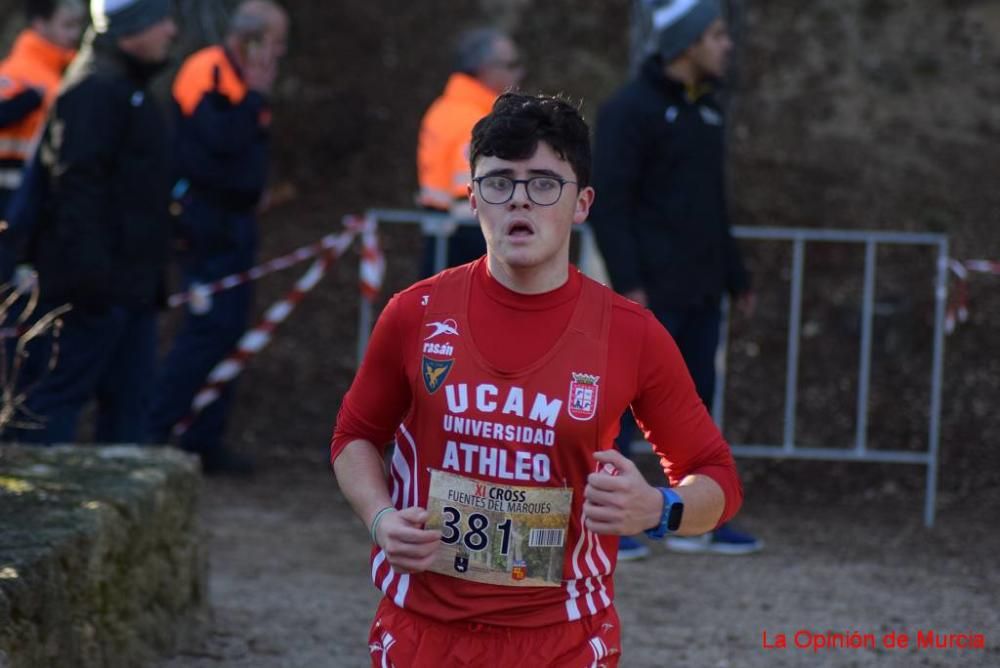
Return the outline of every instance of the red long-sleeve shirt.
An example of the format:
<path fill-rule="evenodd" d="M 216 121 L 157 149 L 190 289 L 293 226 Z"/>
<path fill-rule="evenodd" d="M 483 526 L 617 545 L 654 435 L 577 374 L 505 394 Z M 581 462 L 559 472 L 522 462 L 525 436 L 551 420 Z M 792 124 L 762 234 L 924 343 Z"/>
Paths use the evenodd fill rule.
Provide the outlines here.
<path fill-rule="evenodd" d="M 611 294 L 606 366 L 599 384 L 600 448 L 611 447 L 621 410 L 631 404 L 639 424 L 657 454 L 672 485 L 695 472 L 713 478 L 725 493 L 725 508 L 720 523 L 734 516 L 742 501 L 742 491 L 730 450 L 698 397 L 681 356 L 668 333 L 650 312 L 619 296 Z M 335 459 L 349 442 L 360 438 L 382 446 L 399 434 L 398 442 L 413 445 L 412 461 L 390 475 L 397 506 L 426 505 L 427 484 L 414 477 L 409 498 L 400 481 L 414 469 L 449 468 L 440 460 L 438 440 L 409 434 L 401 424 L 412 415 L 423 372 L 420 350 L 433 333 L 424 316 L 439 276 L 421 282 L 391 299 L 375 327 L 365 359 L 341 407 L 331 447 L 331 459 Z M 498 378 L 509 372 L 513 377 L 558 347 L 575 316 L 585 286 L 590 299 L 608 289 L 592 284 L 573 267 L 565 285 L 546 294 L 528 295 L 512 292 L 491 277 L 482 259 L 466 270 L 470 272 L 467 309 L 458 320 L 464 345 L 470 345 Z M 524 596 L 519 600 L 517 617 L 505 613 L 505 587 L 464 581 L 429 573 L 413 577 L 398 600 L 421 613 L 448 619 L 467 619 L 489 623 L 530 624 L 566 619 L 566 612 L 548 595 L 538 596 L 550 612 L 524 616 Z M 571 455 L 582 458 L 595 447 L 586 442 L 574 443 L 564 435 L 556 437 L 560 448 L 571 448 Z M 583 583 L 587 577 L 610 580 L 614 550 L 605 569 L 594 558 L 589 562 L 594 573 L 577 574 Z M 386 565 L 376 562 L 372 576 L 386 594 L 393 576 L 375 572 Z M 586 477 L 572 472 L 567 483 L 581 496 Z M 504 386 L 493 380 L 489 390 L 503 403 Z M 440 592 L 457 588 L 466 594 L 461 599 L 449 599 Z M 474 450 L 466 461 L 467 473 L 475 473 Z M 572 545 L 582 531 L 571 526 L 568 544 Z M 429 580 L 433 583 L 433 595 L 420 593 Z M 590 604 L 590 613 L 607 606 L 599 602 Z M 548 365 L 530 373 L 546 375 Z M 567 384 L 560 375 L 555 384 Z M 570 598 L 582 596 L 570 589 Z M 584 606 L 574 614 L 587 614 Z M 573 571 L 567 556 L 567 573 Z"/>

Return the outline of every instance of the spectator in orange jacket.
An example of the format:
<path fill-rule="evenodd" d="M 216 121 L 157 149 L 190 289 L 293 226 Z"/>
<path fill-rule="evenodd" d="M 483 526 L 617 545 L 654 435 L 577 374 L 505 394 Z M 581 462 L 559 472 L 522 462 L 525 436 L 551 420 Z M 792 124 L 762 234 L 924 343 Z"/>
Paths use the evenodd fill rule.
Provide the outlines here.
<path fill-rule="evenodd" d="M 9 54 L 0 64 L 0 219 L 4 218 L 7 207 L 14 192 L 21 186 L 25 166 L 39 134 L 47 112 L 55 98 L 62 74 L 73 58 L 83 30 L 85 11 L 80 0 L 29 0 L 26 4 L 27 27 L 18 35 Z M 14 260 L 16 240 L 6 233 L 0 236 L 0 259 L 1 281 L 7 279 Z"/>
<path fill-rule="evenodd" d="M 467 189 L 470 182 L 469 149 L 472 129 L 476 122 L 489 113 L 498 95 L 517 86 L 524 74 L 516 45 L 504 32 L 491 28 L 481 28 L 462 32 L 456 44 L 454 69 L 441 96 L 430 105 L 421 122 L 417 153 L 418 178 L 420 189 L 417 202 L 424 208 L 451 214 L 456 219 L 472 219 L 468 206 Z M 449 241 L 447 265 L 454 266 L 476 259 L 485 252 L 485 243 L 478 226 L 459 226 Z M 428 276 L 434 273 L 434 237 L 426 237 L 423 273 Z"/>

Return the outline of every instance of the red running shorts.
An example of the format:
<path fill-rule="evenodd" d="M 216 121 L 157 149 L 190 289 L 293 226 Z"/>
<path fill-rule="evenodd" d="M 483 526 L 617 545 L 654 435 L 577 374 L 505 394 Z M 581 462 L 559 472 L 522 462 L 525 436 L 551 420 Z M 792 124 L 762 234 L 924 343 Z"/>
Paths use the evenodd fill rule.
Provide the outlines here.
<path fill-rule="evenodd" d="M 502 668 L 616 668 L 621 654 L 620 624 L 614 605 L 580 620 L 535 628 L 516 628 L 464 622 L 443 623 L 399 608 L 384 597 L 376 613 L 369 637 L 369 647 L 373 668 L 463 668 L 467 667 Z"/>

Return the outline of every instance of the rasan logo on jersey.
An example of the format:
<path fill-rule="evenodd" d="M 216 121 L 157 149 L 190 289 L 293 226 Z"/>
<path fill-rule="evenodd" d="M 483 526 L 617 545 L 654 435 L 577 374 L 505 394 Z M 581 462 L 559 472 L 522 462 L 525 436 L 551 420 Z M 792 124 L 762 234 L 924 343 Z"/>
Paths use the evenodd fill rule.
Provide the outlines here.
<path fill-rule="evenodd" d="M 454 348 L 451 344 L 443 343 L 425 342 L 423 346 L 423 352 L 435 355 L 450 356 L 454 354 Z"/>
<path fill-rule="evenodd" d="M 421 363 L 421 374 L 426 388 L 429 394 L 434 394 L 440 387 L 448 375 L 454 363 L 454 346 L 446 341 L 430 341 L 440 336 L 459 336 L 458 323 L 453 319 L 446 320 L 426 323 L 425 327 L 434 328 L 425 338 L 422 350 L 424 354 Z M 427 356 L 429 355 L 445 357 L 447 359 L 437 359 Z"/>
<path fill-rule="evenodd" d="M 428 341 L 442 335 L 448 335 L 459 336 L 458 326 L 456 321 L 453 319 L 447 319 L 443 321 L 427 323 L 425 327 L 433 327 L 434 331 L 429 334 L 424 340 Z"/>

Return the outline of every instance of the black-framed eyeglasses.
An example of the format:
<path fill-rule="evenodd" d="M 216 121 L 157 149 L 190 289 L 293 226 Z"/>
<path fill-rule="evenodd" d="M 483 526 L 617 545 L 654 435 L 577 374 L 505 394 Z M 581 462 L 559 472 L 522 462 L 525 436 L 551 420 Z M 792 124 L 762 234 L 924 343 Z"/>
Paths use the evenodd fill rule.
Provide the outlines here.
<path fill-rule="evenodd" d="M 487 203 L 495 205 L 504 204 L 511 200 L 518 184 L 524 184 L 527 195 L 530 201 L 539 206 L 549 206 L 554 204 L 560 199 L 563 188 L 566 184 L 577 184 L 577 182 L 563 179 L 553 176 L 536 176 L 526 179 L 513 179 L 507 176 L 495 175 L 487 175 L 471 179 L 478 185 L 480 197 Z"/>

